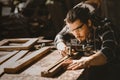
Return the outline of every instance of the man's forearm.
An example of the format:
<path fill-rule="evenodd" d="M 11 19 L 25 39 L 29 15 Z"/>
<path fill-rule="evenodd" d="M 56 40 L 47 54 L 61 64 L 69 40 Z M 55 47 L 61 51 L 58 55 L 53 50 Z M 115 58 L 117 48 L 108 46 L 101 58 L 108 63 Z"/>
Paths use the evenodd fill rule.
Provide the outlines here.
<path fill-rule="evenodd" d="M 65 26 L 56 36 L 54 42 L 56 46 L 59 42 L 64 42 L 64 34 L 65 36 L 68 32 L 69 34 L 69 31 L 67 25 L 65 25 Z"/>
<path fill-rule="evenodd" d="M 96 52 L 96 53 L 90 56 L 90 64 L 88 65 L 93 66 L 103 65 L 107 63 L 107 58 L 104 54 L 100 52 Z"/>

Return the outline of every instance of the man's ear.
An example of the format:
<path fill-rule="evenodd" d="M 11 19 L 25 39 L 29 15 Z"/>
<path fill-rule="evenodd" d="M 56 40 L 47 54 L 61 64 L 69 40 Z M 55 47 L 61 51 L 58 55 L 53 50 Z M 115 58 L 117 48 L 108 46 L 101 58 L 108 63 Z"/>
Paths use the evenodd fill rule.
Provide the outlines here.
<path fill-rule="evenodd" d="M 92 25 L 92 23 L 90 19 L 88 21 L 88 26 L 91 27 Z"/>

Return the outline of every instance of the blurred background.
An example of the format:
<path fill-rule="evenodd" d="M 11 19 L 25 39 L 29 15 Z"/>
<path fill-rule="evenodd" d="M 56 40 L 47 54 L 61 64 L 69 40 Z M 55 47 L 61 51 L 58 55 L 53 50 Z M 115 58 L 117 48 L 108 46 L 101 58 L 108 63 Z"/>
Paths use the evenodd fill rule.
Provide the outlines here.
<path fill-rule="evenodd" d="M 66 15 L 67 11 L 80 2 L 86 0 L 0 0 L 0 40 L 7 38 L 24 38 L 28 37 L 32 38 L 37 37 L 44 36 L 45 39 L 54 39 L 55 35 L 63 28 L 64 24 L 64 19 Z M 100 16 L 109 18 L 115 25 L 119 26 L 120 24 L 120 0 L 101 0 L 101 5 L 99 9 L 99 14 Z"/>

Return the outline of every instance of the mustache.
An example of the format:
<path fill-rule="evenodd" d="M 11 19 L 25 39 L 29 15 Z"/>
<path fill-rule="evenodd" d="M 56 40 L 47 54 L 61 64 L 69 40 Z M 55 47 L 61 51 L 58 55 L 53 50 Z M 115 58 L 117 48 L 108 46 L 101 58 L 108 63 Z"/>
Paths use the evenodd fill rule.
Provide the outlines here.
<path fill-rule="evenodd" d="M 83 38 L 83 36 L 74 36 L 77 38 Z"/>

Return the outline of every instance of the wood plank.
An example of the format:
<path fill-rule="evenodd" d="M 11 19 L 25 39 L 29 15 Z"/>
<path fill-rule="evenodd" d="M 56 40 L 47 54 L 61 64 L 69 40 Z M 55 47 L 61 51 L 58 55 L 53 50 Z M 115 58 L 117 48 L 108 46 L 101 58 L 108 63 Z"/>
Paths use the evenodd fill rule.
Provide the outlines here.
<path fill-rule="evenodd" d="M 19 52 L 14 56 L 2 64 L 0 66 L 0 74 L 1 76 L 4 72 L 4 68 L 10 66 L 11 64 L 12 66 L 14 62 L 21 58 L 26 54 L 28 53 L 28 50 L 23 50 Z"/>
<path fill-rule="evenodd" d="M 6 61 L 17 53 L 19 51 L 11 51 L 13 52 L 9 52 L 7 55 L 0 57 L 0 64 L 1 64 Z"/>
<path fill-rule="evenodd" d="M 0 46 L 0 50 L 26 50 L 31 48 L 32 46 L 33 45 L 37 42 L 38 38 L 18 38 L 16 39 L 6 39 L 1 42 Z M 20 45 L 3 45 L 11 42 L 14 43 L 23 43 Z"/>
<path fill-rule="evenodd" d="M 38 40 L 37 43 L 52 43 L 54 41 L 52 40 Z"/>
<path fill-rule="evenodd" d="M 41 72 L 41 76 L 46 77 L 51 77 L 55 75 L 57 72 L 58 74 L 58 70 L 59 72 L 62 67 L 62 62 L 70 57 L 66 56 L 64 57 L 59 60 L 54 64 L 50 65 L 50 67 L 44 71 Z"/>
<path fill-rule="evenodd" d="M 1 46 L 8 42 L 8 40 L 3 39 L 5 40 L 0 41 L 0 46 Z"/>
<path fill-rule="evenodd" d="M 49 50 L 50 52 L 50 47 L 44 47 L 42 48 L 38 50 L 37 50 L 29 55 L 24 57 L 24 58 L 21 59 L 15 62 L 15 64 L 5 68 L 4 71 L 7 73 L 15 73 L 22 69 L 26 66 L 31 64 L 35 61 L 38 60 L 44 56 L 44 54 L 46 54 Z"/>

